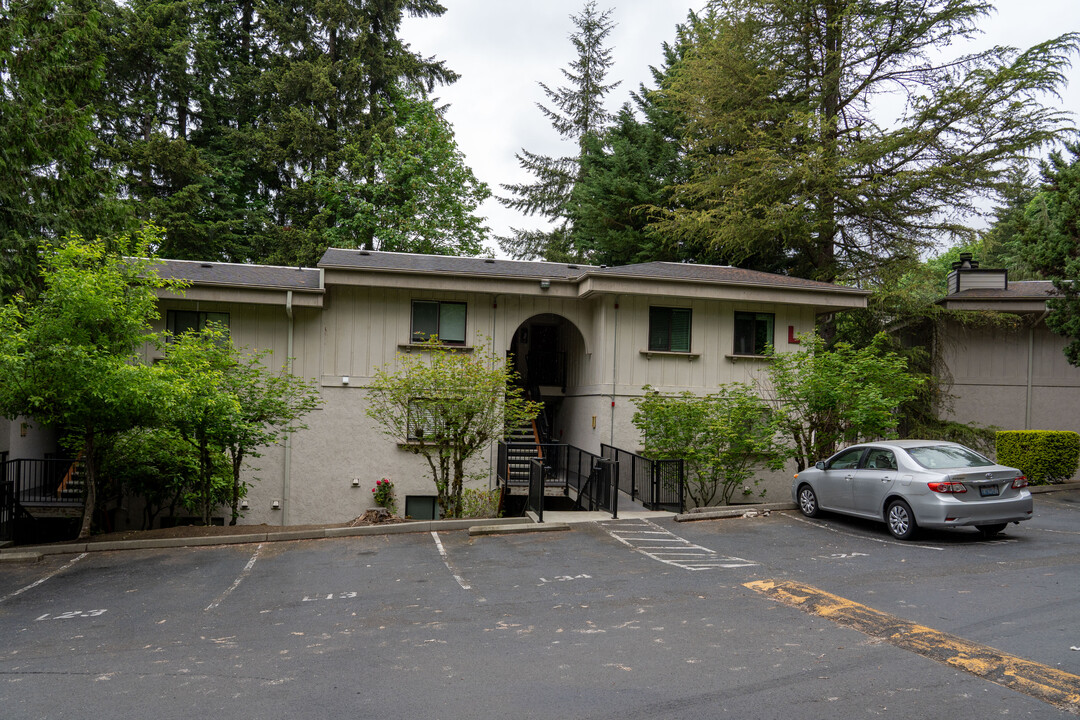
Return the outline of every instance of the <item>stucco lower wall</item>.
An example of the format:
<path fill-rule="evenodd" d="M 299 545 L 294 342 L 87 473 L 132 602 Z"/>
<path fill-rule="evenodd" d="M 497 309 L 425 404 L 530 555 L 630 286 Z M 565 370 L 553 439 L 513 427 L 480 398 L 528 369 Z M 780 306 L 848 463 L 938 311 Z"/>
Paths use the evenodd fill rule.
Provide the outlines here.
<path fill-rule="evenodd" d="M 398 445 L 394 440 L 383 434 L 374 421 L 367 417 L 367 393 L 363 387 L 323 387 L 324 407 L 306 418 L 308 428 L 293 436 L 291 454 L 291 473 L 286 515 L 288 524 L 301 524 L 350 521 L 374 506 L 372 489 L 377 480 L 388 477 L 395 485 L 399 514 L 404 514 L 406 495 L 434 496 L 437 492 L 425 458 Z M 490 454 L 485 452 L 475 459 L 468 470 L 482 475 L 482 479 L 468 483 L 467 487 L 488 488 L 491 463 Z M 266 500 L 260 495 L 273 485 L 261 482 L 257 489 L 260 504 Z M 353 487 L 353 478 L 359 479 L 359 486 Z M 283 496 L 278 484 L 277 497 Z M 252 492 L 252 506 L 256 495 Z"/>

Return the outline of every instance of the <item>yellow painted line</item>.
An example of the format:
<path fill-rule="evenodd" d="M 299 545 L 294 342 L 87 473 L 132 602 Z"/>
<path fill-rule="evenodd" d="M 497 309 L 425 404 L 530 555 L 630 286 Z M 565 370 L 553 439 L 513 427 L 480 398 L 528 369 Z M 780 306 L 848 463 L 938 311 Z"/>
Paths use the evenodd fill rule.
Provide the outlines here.
<path fill-rule="evenodd" d="M 745 583 L 744 586 L 785 604 L 828 619 L 934 660 L 957 668 L 1000 685 L 1026 694 L 1074 713 L 1080 712 L 1080 676 L 1021 658 L 887 614 L 805 584 L 789 581 L 764 580 Z"/>

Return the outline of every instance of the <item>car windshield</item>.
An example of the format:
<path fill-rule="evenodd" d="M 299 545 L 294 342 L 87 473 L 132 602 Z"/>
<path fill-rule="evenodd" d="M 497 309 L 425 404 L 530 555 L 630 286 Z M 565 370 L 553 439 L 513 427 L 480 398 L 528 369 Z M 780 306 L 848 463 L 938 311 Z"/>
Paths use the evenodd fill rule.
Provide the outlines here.
<path fill-rule="evenodd" d="M 908 448 L 907 452 L 918 464 L 927 469 L 979 467 L 994 465 L 992 461 L 973 451 L 960 446 L 925 446 Z"/>

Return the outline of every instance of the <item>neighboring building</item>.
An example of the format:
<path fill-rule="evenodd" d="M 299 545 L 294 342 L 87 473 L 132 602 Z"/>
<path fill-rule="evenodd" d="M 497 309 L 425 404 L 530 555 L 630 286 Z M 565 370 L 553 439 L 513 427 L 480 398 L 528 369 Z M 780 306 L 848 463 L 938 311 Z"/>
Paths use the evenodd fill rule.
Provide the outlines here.
<path fill-rule="evenodd" d="M 780 352 L 794 350 L 797 334 L 814 330 L 817 315 L 866 306 L 866 291 L 730 267 L 661 263 L 613 267 L 330 249 L 315 269 L 166 260 L 159 273 L 191 283 L 183 295 L 162 293 L 160 328 L 177 332 L 215 320 L 226 324 L 237 347 L 273 351 L 273 362 L 317 381 L 325 405 L 304 419 L 309 428 L 294 434 L 285 446 L 270 449 L 259 460 L 243 523 L 294 524 L 349 521 L 371 506 L 371 488 L 382 476 L 394 480 L 400 508 L 416 517 L 432 506 L 433 488 L 425 461 L 384 436 L 367 416 L 365 388 L 378 368 L 394 362 L 398 352 L 422 352 L 417 343 L 430 333 L 468 353 L 484 345 L 499 355 L 511 353 L 525 387 L 544 401 L 554 440 L 597 453 L 602 442 L 632 450 L 639 448 L 632 401 L 646 384 L 665 392 L 711 392 L 723 383 L 751 381 L 770 343 Z M 775 475 L 769 495 L 785 496 L 788 475 Z M 154 361 L 157 351 L 147 350 L 146 361 Z M 130 523 L 138 523 L 139 512 L 130 512 Z"/>
<path fill-rule="evenodd" d="M 1052 283 L 1045 281 L 1009 281 L 1006 270 L 982 268 L 966 254 L 953 267 L 948 280 L 948 295 L 938 303 L 947 310 L 990 312 L 990 318 L 981 322 L 961 322 L 946 320 L 940 324 L 935 335 L 935 354 L 942 378 L 951 383 L 952 405 L 950 419 L 1005 429 L 1080 430 L 1080 369 L 1069 364 L 1062 351 L 1067 341 L 1046 328 L 1047 300 L 1056 293 Z"/>

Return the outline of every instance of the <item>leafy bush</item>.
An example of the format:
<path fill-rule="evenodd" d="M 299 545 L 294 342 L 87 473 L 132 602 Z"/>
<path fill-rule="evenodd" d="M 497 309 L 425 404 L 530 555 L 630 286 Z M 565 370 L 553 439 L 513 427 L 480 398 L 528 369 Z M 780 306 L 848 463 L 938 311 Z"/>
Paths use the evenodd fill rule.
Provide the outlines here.
<path fill-rule="evenodd" d="M 632 420 L 641 433 L 645 456 L 654 459 L 684 459 L 688 494 L 696 507 L 706 507 L 716 503 L 729 504 L 736 489 L 756 484 L 755 469 L 763 465 L 777 471 L 783 465 L 784 454 L 778 446 L 773 416 L 765 402 L 747 385 L 735 383 L 721 386 L 718 392 L 703 397 L 686 391 L 678 395 L 663 395 L 646 386 L 644 396 L 634 399 L 637 409 Z"/>
<path fill-rule="evenodd" d="M 372 488 L 376 505 L 386 509 L 392 515 L 397 514 L 396 495 L 393 483 L 387 478 L 382 478 L 376 482 L 376 486 Z"/>
<path fill-rule="evenodd" d="M 464 488 L 462 495 L 462 518 L 495 518 L 500 516 L 501 489 L 497 488 L 490 490 Z"/>
<path fill-rule="evenodd" d="M 1035 485 L 1062 482 L 1072 477 L 1080 464 L 1080 434 L 1070 431 L 1025 430 L 1021 431 L 1000 431 L 996 433 L 996 458 L 998 463 L 1018 468 L 1027 476 L 1029 483 Z"/>

